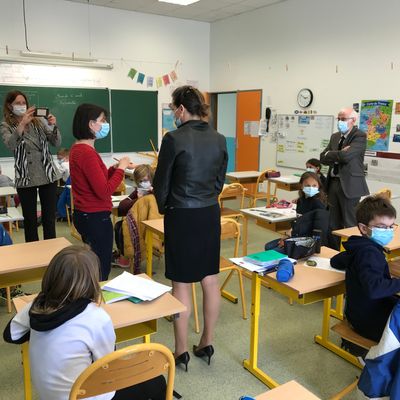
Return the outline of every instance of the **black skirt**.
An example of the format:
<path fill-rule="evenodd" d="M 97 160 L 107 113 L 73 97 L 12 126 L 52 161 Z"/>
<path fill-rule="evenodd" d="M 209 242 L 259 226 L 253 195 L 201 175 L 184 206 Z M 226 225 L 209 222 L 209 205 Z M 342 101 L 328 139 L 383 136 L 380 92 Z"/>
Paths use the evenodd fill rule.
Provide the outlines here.
<path fill-rule="evenodd" d="M 212 206 L 201 208 L 174 208 L 166 210 L 164 219 L 165 243 L 165 258 L 166 270 L 165 274 L 166 278 L 176 282 L 190 283 L 201 281 L 205 276 L 217 274 L 219 270 L 220 246 L 220 235 L 221 231 L 220 222 L 220 209 L 218 204 Z"/>

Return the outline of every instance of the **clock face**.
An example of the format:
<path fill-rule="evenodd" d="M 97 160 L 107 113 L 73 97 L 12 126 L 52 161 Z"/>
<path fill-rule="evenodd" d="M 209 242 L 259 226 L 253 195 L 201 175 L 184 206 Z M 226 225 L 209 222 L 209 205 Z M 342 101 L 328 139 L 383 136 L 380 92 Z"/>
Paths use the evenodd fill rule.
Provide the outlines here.
<path fill-rule="evenodd" d="M 306 88 L 299 90 L 299 92 L 297 98 L 298 105 L 303 108 L 309 107 L 311 104 L 313 100 L 313 94 L 311 90 Z"/>

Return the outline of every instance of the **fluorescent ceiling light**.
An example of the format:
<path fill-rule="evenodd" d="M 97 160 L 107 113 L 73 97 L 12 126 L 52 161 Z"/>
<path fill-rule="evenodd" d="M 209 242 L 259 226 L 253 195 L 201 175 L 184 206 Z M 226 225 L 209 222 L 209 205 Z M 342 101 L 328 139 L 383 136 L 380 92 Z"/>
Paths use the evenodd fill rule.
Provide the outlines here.
<path fill-rule="evenodd" d="M 75 53 L 71 53 L 71 55 L 59 53 L 50 53 L 40 52 L 24 51 L 20 51 L 20 55 L 23 57 L 41 58 L 48 59 L 66 60 L 75 61 L 93 62 L 97 62 L 98 60 L 93 58 L 83 57 L 76 56 Z"/>
<path fill-rule="evenodd" d="M 108 69 L 113 69 L 113 64 L 104 64 L 96 62 L 90 61 L 92 62 L 82 61 L 76 61 L 70 58 L 66 59 L 59 59 L 40 57 L 24 57 L 0 56 L 0 63 L 13 63 L 36 64 L 53 65 L 68 66 L 89 68 Z"/>
<path fill-rule="evenodd" d="M 159 0 L 157 1 L 162 2 L 174 4 L 181 5 L 185 6 L 188 5 L 198 2 L 200 0 Z"/>

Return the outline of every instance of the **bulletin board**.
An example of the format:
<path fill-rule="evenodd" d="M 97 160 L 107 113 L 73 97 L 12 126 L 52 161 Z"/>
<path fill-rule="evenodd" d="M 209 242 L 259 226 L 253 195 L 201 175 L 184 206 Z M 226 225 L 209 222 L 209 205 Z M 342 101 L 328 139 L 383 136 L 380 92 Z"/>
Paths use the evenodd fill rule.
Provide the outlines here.
<path fill-rule="evenodd" d="M 300 115 L 278 114 L 278 129 L 277 154 L 276 162 L 277 166 L 301 169 L 305 168 L 306 161 L 311 158 L 315 158 L 319 159 L 321 152 L 325 149 L 328 144 L 333 131 L 334 123 L 334 116 L 330 115 Z"/>

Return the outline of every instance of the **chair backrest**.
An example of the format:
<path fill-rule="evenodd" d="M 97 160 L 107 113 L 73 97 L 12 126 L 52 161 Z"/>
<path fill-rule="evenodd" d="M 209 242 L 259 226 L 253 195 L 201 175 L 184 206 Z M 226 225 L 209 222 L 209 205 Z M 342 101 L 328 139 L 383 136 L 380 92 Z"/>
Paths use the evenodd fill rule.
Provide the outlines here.
<path fill-rule="evenodd" d="M 385 197 L 390 200 L 392 195 L 391 190 L 387 188 L 384 188 L 375 193 L 378 195 Z"/>
<path fill-rule="evenodd" d="M 240 201 L 240 209 L 244 208 L 244 198 L 246 189 L 239 183 L 231 183 L 233 184 L 225 185 L 222 191 L 218 197 L 218 201 L 221 208 L 223 208 L 223 199 L 238 198 Z"/>
<path fill-rule="evenodd" d="M 221 240 L 233 239 L 235 240 L 234 251 L 234 257 L 238 257 L 239 252 L 240 232 L 240 225 L 236 220 L 229 218 L 221 218 Z"/>
<path fill-rule="evenodd" d="M 166 397 L 166 400 L 172 400 L 175 372 L 175 363 L 174 358 L 170 350 L 163 345 L 154 343 L 138 344 L 126 347 L 109 354 L 96 361 L 83 371 L 76 380 L 70 392 L 69 400 L 83 399 L 132 386 L 156 377 L 163 374 L 168 373 Z"/>
<path fill-rule="evenodd" d="M 126 194 L 126 190 L 125 179 L 124 177 L 121 182 L 115 190 L 113 194 L 114 195 L 122 195 Z"/>

